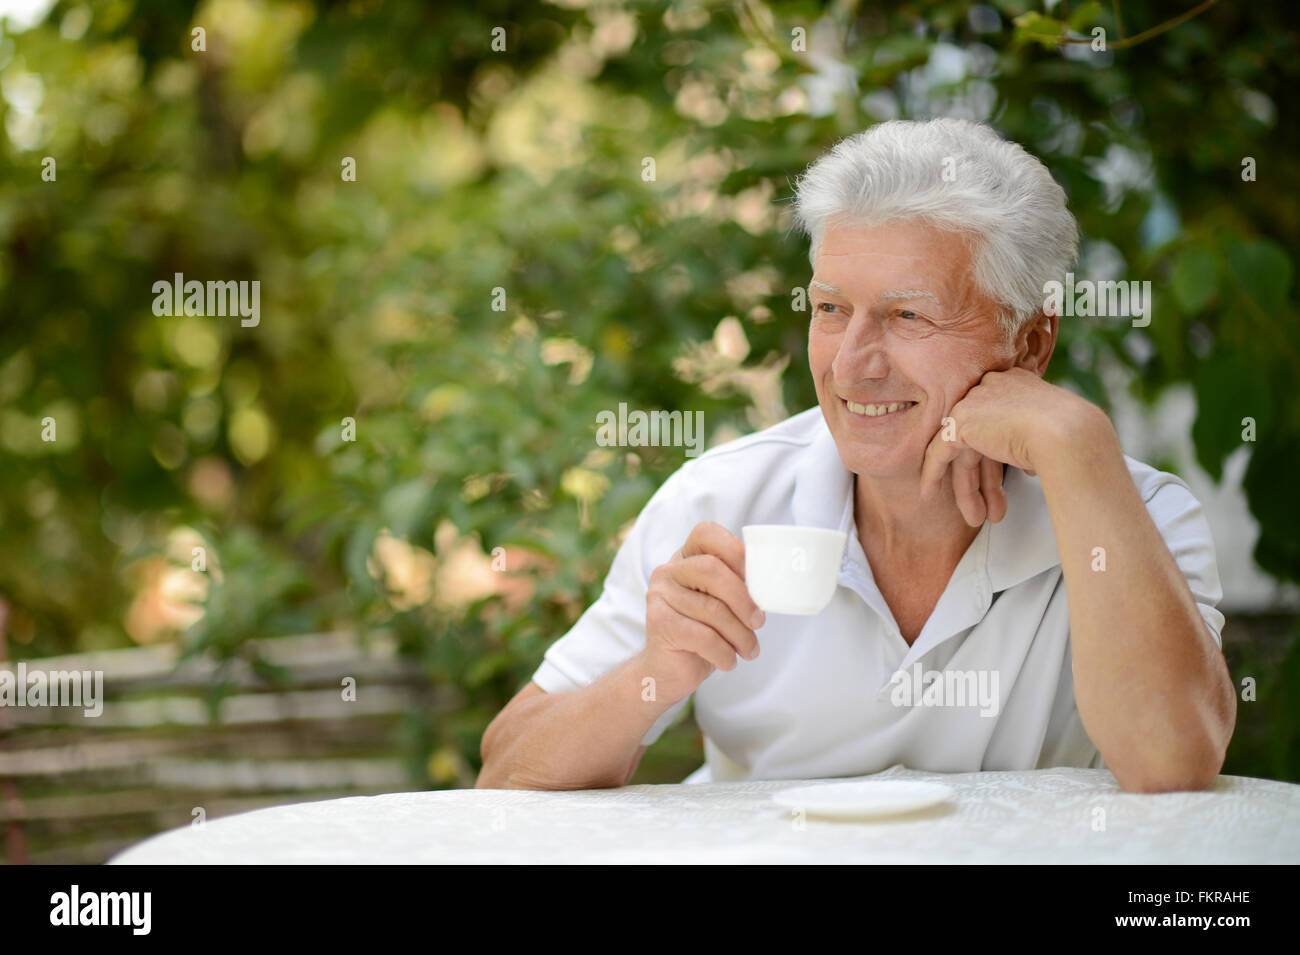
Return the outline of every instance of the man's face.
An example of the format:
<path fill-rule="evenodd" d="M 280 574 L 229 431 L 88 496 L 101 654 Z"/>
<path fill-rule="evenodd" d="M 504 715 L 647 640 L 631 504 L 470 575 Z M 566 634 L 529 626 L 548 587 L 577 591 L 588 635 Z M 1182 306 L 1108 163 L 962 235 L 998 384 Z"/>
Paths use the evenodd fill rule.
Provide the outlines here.
<path fill-rule="evenodd" d="M 989 370 L 1010 368 L 1015 356 L 995 318 L 995 306 L 975 288 L 970 253 L 959 236 L 918 222 L 899 221 L 873 227 L 828 226 L 823 234 L 810 287 L 809 359 L 819 403 L 846 467 L 857 474 L 880 478 L 919 476 L 925 450 L 955 403 Z"/>

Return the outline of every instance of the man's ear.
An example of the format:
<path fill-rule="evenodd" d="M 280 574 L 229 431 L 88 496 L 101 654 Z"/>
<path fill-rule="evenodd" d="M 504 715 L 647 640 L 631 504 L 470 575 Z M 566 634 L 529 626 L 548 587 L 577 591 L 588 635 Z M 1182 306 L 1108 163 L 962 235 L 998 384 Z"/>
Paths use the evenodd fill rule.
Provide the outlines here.
<path fill-rule="evenodd" d="M 1015 366 L 1031 371 L 1041 377 L 1045 374 L 1056 344 L 1058 333 L 1058 316 L 1044 312 L 1040 312 L 1027 322 L 1017 335 L 1015 347 L 1016 355 Z"/>

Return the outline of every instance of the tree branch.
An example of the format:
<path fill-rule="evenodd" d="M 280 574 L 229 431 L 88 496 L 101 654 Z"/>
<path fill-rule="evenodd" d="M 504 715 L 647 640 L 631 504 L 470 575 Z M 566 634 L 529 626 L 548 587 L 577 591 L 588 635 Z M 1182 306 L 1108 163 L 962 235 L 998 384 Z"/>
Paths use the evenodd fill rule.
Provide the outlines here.
<path fill-rule="evenodd" d="M 1106 44 L 1108 49 L 1117 50 L 1132 47 L 1166 31 L 1196 16 L 1216 3 L 1218 0 L 1205 0 L 1194 8 L 1161 24 L 1128 38 L 1123 37 L 1122 22 L 1119 17 L 1118 0 L 1115 0 L 1115 11 L 1121 39 L 1113 43 Z M 1066 37 L 1060 39 L 1060 43 L 1091 43 L 1093 39 L 1085 37 Z"/>

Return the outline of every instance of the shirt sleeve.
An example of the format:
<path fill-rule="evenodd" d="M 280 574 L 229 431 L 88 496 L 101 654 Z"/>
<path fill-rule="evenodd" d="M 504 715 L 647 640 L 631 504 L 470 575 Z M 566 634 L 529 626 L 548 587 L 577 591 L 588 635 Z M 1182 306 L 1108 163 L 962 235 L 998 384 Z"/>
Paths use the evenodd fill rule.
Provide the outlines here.
<path fill-rule="evenodd" d="M 1226 618 L 1217 607 L 1223 594 L 1212 535 L 1203 507 L 1184 482 L 1174 476 L 1165 474 L 1164 479 L 1146 499 L 1148 511 L 1187 582 L 1203 619 L 1217 645 L 1222 649 L 1221 632 Z"/>
<path fill-rule="evenodd" d="M 549 647 L 532 680 L 546 692 L 566 692 L 584 687 L 643 650 L 646 640 L 646 598 L 651 572 L 669 559 L 684 543 L 695 522 L 687 472 L 690 461 L 666 480 L 640 513 L 619 549 L 598 598 L 568 632 Z M 642 739 L 642 745 L 650 746 L 677 717 L 692 697 L 688 695 L 664 712 Z"/>

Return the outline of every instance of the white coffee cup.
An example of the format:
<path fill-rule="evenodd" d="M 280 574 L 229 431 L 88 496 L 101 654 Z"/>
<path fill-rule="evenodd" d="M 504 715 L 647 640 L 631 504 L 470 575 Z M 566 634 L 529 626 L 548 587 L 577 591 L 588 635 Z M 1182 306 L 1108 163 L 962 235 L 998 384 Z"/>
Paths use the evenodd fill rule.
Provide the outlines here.
<path fill-rule="evenodd" d="M 763 612 L 814 616 L 824 609 L 834 594 L 847 537 L 846 533 L 827 529 L 792 525 L 749 525 L 742 528 L 745 557 L 746 584 L 752 598 Z"/>

